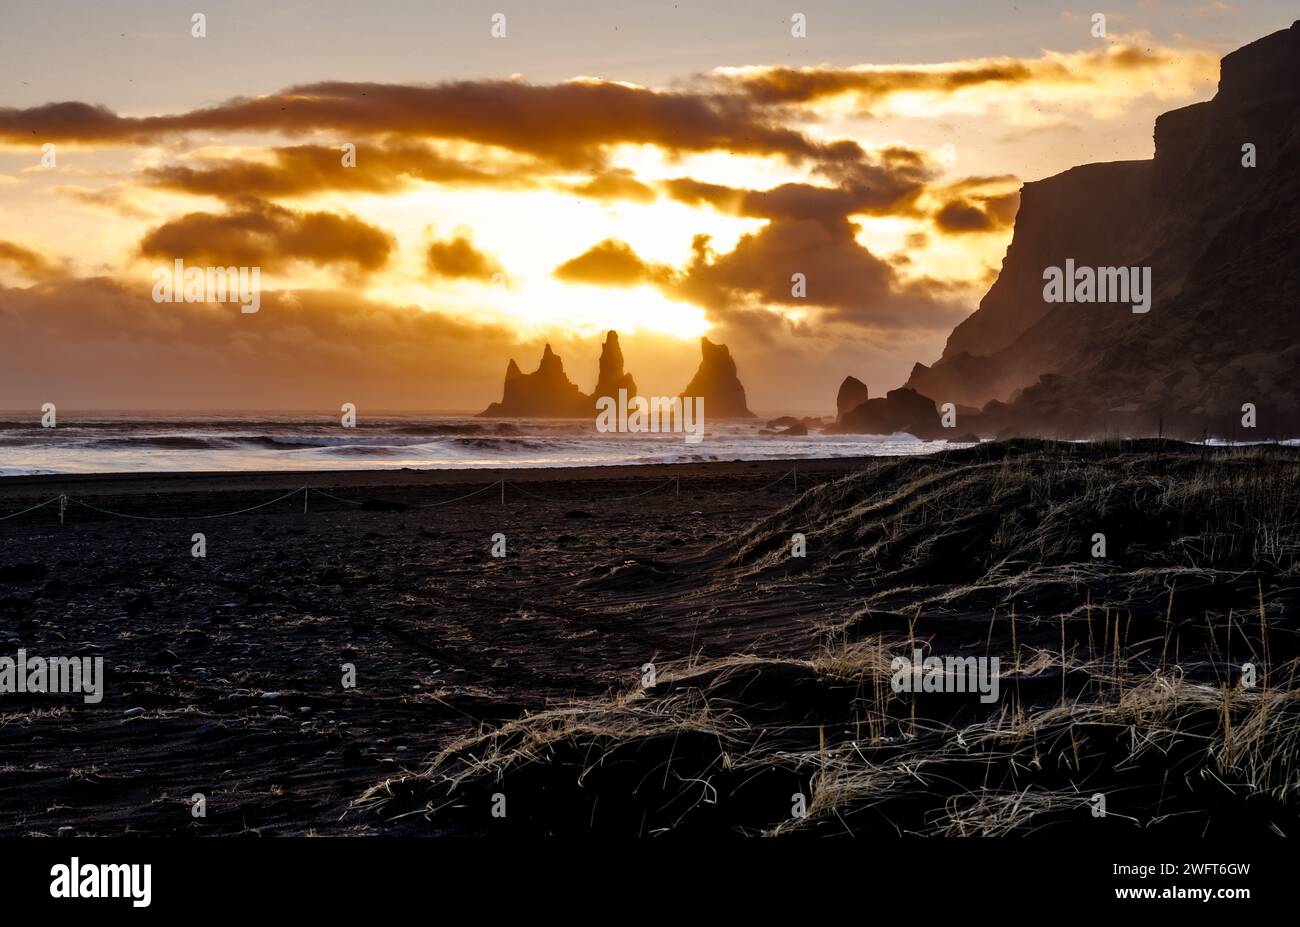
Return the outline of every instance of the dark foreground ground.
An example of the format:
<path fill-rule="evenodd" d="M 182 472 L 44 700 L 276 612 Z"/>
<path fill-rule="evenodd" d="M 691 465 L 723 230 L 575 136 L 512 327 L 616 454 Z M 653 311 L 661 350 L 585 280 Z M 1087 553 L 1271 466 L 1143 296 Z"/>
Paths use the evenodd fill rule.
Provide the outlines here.
<path fill-rule="evenodd" d="M 69 695 L 0 694 L 0 832 L 116 834 L 491 833 L 975 835 L 1144 831 L 1193 836 L 1300 835 L 1296 609 L 1300 602 L 1300 453 L 1288 448 L 1212 449 L 1156 442 L 1104 446 L 1015 441 L 946 452 L 930 458 L 800 462 L 797 493 L 788 463 L 480 473 L 364 473 L 12 480 L 0 484 L 0 517 L 62 493 L 72 497 L 60 528 L 57 503 L 0 523 L 0 655 L 103 655 L 107 694 L 98 706 Z M 890 660 L 917 647 L 932 655 L 1000 657 L 1000 697 L 987 705 L 972 693 L 894 693 Z M 307 483 L 314 491 L 236 516 L 198 519 L 261 504 Z M 194 532 L 206 534 L 207 558 L 191 557 Z M 505 535 L 506 557 L 490 556 L 494 533 Z M 795 533 L 806 538 L 806 557 L 790 556 Z M 194 793 L 205 796 L 206 817 L 191 814 Z M 343 687 L 343 664 L 354 665 L 356 687 Z"/>
<path fill-rule="evenodd" d="M 57 502 L 0 523 L 0 656 L 103 656 L 107 681 L 103 702 L 87 706 L 78 695 L 0 694 L 0 833 L 330 833 L 389 831 L 382 817 L 344 812 L 367 787 L 404 769 L 421 769 L 426 757 L 451 737 L 577 696 L 592 696 L 636 678 L 646 661 L 676 657 L 737 632 L 739 648 L 772 635 L 796 636 L 797 618 L 776 625 L 684 607 L 661 594 L 664 581 L 694 574 L 671 563 L 738 535 L 797 496 L 791 462 L 554 470 L 25 478 L 0 481 L 0 517 L 61 494 L 132 518 L 112 517 L 70 501 L 60 528 Z M 799 462 L 799 489 L 850 472 L 863 461 Z M 239 516 L 195 519 L 261 504 L 307 484 L 313 487 L 305 515 L 301 493 Z M 629 576 L 628 589 L 612 596 L 591 590 L 593 581 Z M 206 818 L 193 818 L 189 802 L 196 792 L 207 797 Z M 490 557 L 493 533 L 505 534 L 506 558 Z M 191 556 L 195 531 L 206 534 L 206 559 Z M 356 667 L 356 686 L 341 686 L 345 662 Z M 504 505 L 496 480 L 507 479 Z"/>

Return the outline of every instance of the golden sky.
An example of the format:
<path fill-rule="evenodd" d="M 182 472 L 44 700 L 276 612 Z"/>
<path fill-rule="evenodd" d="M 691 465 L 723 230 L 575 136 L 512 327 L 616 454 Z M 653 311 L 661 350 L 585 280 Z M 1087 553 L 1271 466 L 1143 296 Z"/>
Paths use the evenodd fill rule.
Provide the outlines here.
<path fill-rule="evenodd" d="M 1268 26 L 1228 4 L 1136 3 L 1108 13 L 1107 36 L 1092 36 L 1091 12 L 1040 11 L 1014 43 L 959 4 L 949 16 L 901 16 L 882 59 L 856 58 L 837 33 L 834 7 L 808 9 L 806 37 L 795 37 L 787 10 L 761 3 L 699 13 L 698 29 L 717 29 L 717 43 L 673 41 L 644 7 L 592 22 L 557 43 L 533 15 L 507 13 L 505 37 L 492 37 L 489 6 L 472 3 L 437 35 L 462 58 L 445 57 L 422 79 L 396 76 L 384 48 L 406 40 L 389 19 L 286 26 L 250 3 L 207 4 L 204 37 L 173 6 L 139 3 L 73 22 L 5 9 L 0 28 L 25 48 L 4 66 L 0 130 L 0 408 L 17 409 L 51 400 L 71 408 L 333 409 L 346 400 L 368 409 L 469 410 L 496 400 L 507 357 L 531 370 L 549 339 L 579 386 L 592 387 L 601 332 L 618 329 L 628 366 L 644 392 L 678 392 L 698 361 L 698 336 L 729 343 L 756 410 L 826 410 L 843 376 L 854 373 L 876 393 L 901 384 L 914 361 L 932 362 L 952 326 L 976 307 L 1009 244 L 1020 184 L 1089 161 L 1150 157 L 1154 116 L 1214 94 L 1220 53 L 1290 22 L 1280 5 Z M 262 307 L 154 302 L 152 273 L 180 258 L 188 265 L 259 267 Z M 791 292 L 795 273 L 806 279 L 806 294 Z"/>

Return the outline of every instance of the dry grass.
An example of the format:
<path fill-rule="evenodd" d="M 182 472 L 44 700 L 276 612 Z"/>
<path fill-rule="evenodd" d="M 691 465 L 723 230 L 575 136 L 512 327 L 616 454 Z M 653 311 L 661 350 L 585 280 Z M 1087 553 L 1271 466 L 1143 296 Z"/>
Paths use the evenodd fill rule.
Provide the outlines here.
<path fill-rule="evenodd" d="M 924 460 L 883 461 L 851 477 L 816 488 L 712 554 L 718 585 L 762 581 L 762 596 L 804 601 L 809 591 L 864 603 L 847 622 L 810 623 L 806 656 L 743 654 L 660 665 L 657 685 L 539 711 L 449 744 L 422 771 L 377 784 L 358 799 L 356 809 L 447 831 L 488 831 L 487 796 L 500 790 L 513 802 L 508 825 L 529 832 L 828 834 L 994 836 L 1065 827 L 1140 827 L 1176 834 L 1300 833 L 1300 691 L 1294 683 L 1300 649 L 1290 611 L 1299 600 L 1300 455 L 1286 448 L 1203 450 L 1153 441 L 1118 447 L 1025 442 L 966 449 Z M 890 660 L 916 648 L 931 654 L 1000 657 L 1000 699 L 988 706 L 970 694 L 894 692 Z M 792 532 L 808 534 L 810 555 L 802 563 L 787 556 Z M 1241 665 L 1248 660 L 1260 671 L 1253 686 L 1241 686 Z M 1095 531 L 1108 537 L 1104 560 L 1089 553 Z M 1094 818 L 1090 798 L 1105 795 L 1106 817 Z M 806 796 L 806 817 L 791 814 L 795 794 Z"/>

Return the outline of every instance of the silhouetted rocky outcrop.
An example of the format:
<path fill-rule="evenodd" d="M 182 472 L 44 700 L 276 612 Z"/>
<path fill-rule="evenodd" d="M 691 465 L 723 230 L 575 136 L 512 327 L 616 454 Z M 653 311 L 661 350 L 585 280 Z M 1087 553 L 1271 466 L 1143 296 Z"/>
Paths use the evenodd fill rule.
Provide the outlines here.
<path fill-rule="evenodd" d="M 593 396 L 593 401 L 605 395 L 617 399 L 620 390 L 626 390 L 628 399 L 636 395 L 636 386 L 632 375 L 624 372 L 624 361 L 617 332 L 612 330 L 607 333 L 599 362 L 599 373 L 598 380 Z"/>
<path fill-rule="evenodd" d="M 597 386 L 591 395 L 583 393 L 565 374 L 562 362 L 547 343 L 537 371 L 524 374 L 513 359 L 508 363 L 501 402 L 492 403 L 479 417 L 567 417 L 584 418 L 595 414 L 597 399 L 608 396 L 617 400 L 620 390 L 626 390 L 629 399 L 638 394 L 634 378 L 624 370 L 624 361 L 617 333 L 611 330 L 607 334 L 601 353 Z M 681 395 L 687 397 L 703 396 L 705 416 L 711 418 L 754 417 L 746 405 L 745 390 L 738 378 L 735 363 L 725 345 L 715 345 L 706 338 L 701 338 L 702 360 L 694 376 Z"/>
<path fill-rule="evenodd" d="M 837 424 L 841 422 L 846 414 L 865 402 L 870 398 L 868 389 L 864 383 L 852 376 L 848 376 L 842 383 L 837 394 L 836 402 L 837 416 L 836 420 Z"/>
<path fill-rule="evenodd" d="M 576 385 L 570 381 L 564 371 L 562 362 L 547 343 L 537 371 L 525 375 L 512 358 L 509 362 L 506 373 L 502 401 L 492 404 L 480 415 L 484 417 L 508 416 L 515 417 L 583 417 L 591 415 L 594 407 L 592 397 L 582 393 Z"/>
<path fill-rule="evenodd" d="M 748 409 L 744 387 L 738 378 L 736 365 L 726 345 L 715 345 L 705 336 L 701 341 L 702 361 L 693 378 L 682 392 L 683 397 L 704 397 L 704 415 L 709 419 L 732 418 L 751 418 L 754 414 Z"/>
<path fill-rule="evenodd" d="M 882 398 L 869 399 L 841 415 L 828 431 L 839 433 L 853 433 L 885 435 L 899 433 L 906 433 L 925 438 L 936 437 L 942 432 L 939 414 L 934 401 L 906 387 L 890 391 Z"/>
<path fill-rule="evenodd" d="M 1163 114 L 1155 123 L 1155 159 L 1085 165 L 1023 187 L 1014 235 L 999 276 L 976 312 L 955 328 L 938 363 L 916 366 L 907 385 L 935 401 L 983 406 L 976 421 L 958 421 L 962 430 L 1083 437 L 1120 433 L 1201 437 L 1202 432 L 1241 438 L 1300 434 L 1300 175 L 1300 22 L 1225 56 L 1215 99 Z M 1044 300 L 1044 269 L 1064 266 L 1071 259 L 1076 267 L 1151 268 L 1150 311 L 1136 314 L 1126 303 L 1049 303 Z M 1243 404 L 1255 407 L 1257 428 L 1242 428 Z M 1251 145 L 1256 166 L 1244 166 Z"/>

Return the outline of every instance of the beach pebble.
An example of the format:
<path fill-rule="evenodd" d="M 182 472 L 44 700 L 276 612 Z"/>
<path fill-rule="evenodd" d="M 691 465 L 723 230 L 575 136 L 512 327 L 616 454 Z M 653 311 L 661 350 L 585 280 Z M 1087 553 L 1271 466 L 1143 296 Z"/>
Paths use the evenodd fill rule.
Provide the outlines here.
<path fill-rule="evenodd" d="M 44 578 L 47 572 L 46 565 L 39 563 L 18 563 L 4 566 L 0 566 L 0 582 L 30 582 Z"/>
<path fill-rule="evenodd" d="M 272 691 L 268 692 L 263 692 L 259 697 L 265 700 L 275 700 L 281 697 L 282 693 L 278 691 Z"/>
<path fill-rule="evenodd" d="M 129 599 L 124 605 L 128 612 L 137 612 L 154 608 L 154 601 L 148 593 L 141 593 Z"/>
<path fill-rule="evenodd" d="M 142 707 L 133 707 L 124 711 L 124 717 L 136 717 L 144 714 L 146 710 Z"/>

